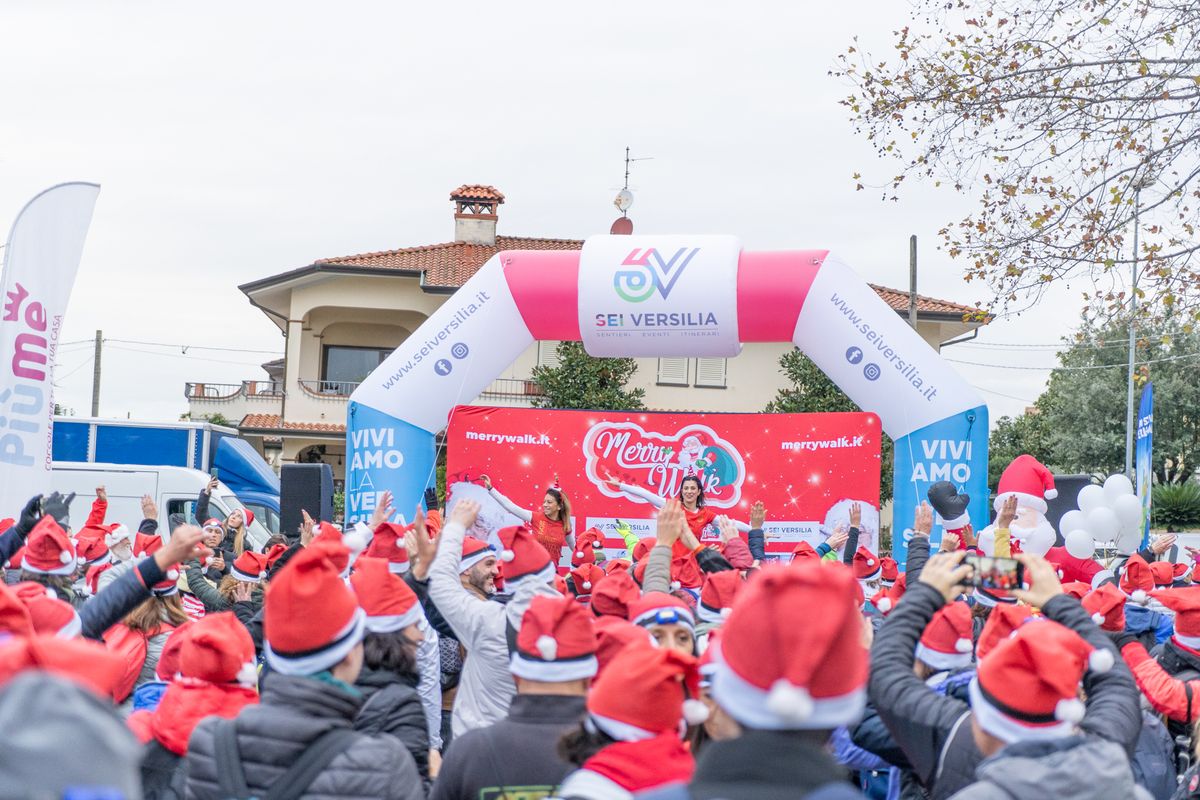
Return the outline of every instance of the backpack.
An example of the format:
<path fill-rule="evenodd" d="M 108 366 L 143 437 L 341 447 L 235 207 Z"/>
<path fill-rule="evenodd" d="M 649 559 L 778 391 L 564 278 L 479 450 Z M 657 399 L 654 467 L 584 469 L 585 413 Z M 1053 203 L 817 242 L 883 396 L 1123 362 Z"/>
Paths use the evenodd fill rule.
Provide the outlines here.
<path fill-rule="evenodd" d="M 1176 773 L 1176 744 L 1159 716 L 1143 710 L 1141 728 L 1130 763 L 1135 783 L 1145 789 L 1157 800 L 1170 800 L 1177 787 Z"/>
<path fill-rule="evenodd" d="M 287 770 L 261 795 L 253 794 L 247 785 L 245 773 L 237 741 L 236 719 L 220 720 L 214 727 L 214 745 L 217 775 L 222 796 L 236 800 L 292 800 L 302 797 L 316 779 L 337 756 L 347 750 L 361 735 L 352 729 L 341 727 L 332 728 L 311 742 Z"/>
<path fill-rule="evenodd" d="M 1182 775 L 1190 768 L 1193 756 L 1193 724 L 1189 722 L 1179 722 L 1169 719 L 1165 715 L 1161 717 L 1173 742 L 1175 773 Z M 1192 708 L 1200 702 L 1200 698 L 1193 695 L 1191 682 L 1200 680 L 1200 671 L 1189 668 L 1171 673 L 1171 677 L 1182 682 L 1187 700 L 1187 719 L 1192 720 Z"/>
<path fill-rule="evenodd" d="M 114 686 L 112 696 L 115 703 L 120 704 L 130 697 L 148 655 L 148 635 L 140 631 L 134 631 L 123 623 L 118 623 L 106 631 L 102 636 L 107 649 L 114 654 L 121 656 L 121 662 L 124 666 L 124 670 Z M 163 622 L 152 635 L 168 634 L 174 630 L 174 626 Z"/>
<path fill-rule="evenodd" d="M 144 800 L 184 800 L 187 771 L 186 759 L 166 749 L 156 740 L 152 740 L 145 746 L 141 767 Z"/>

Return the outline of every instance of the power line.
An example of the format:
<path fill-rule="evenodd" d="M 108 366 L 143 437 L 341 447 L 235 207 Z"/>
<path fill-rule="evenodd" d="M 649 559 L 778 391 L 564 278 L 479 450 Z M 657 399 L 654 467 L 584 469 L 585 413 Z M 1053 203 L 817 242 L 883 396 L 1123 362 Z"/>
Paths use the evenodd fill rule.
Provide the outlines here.
<path fill-rule="evenodd" d="M 152 355 L 177 359 L 184 358 L 194 361 L 200 361 L 251 367 L 261 366 L 253 362 L 236 361 L 207 358 L 199 356 L 193 356 L 182 353 L 174 353 L 162 352 L 122 346 L 118 345 L 112 345 L 111 349 L 125 352 L 129 352 Z"/>
<path fill-rule="evenodd" d="M 1010 395 L 980 386 L 976 386 L 980 391 L 1008 399 L 1031 405 L 1036 401 Z"/>
<path fill-rule="evenodd" d="M 89 356 L 82 362 L 64 374 L 58 375 L 56 374 L 55 386 L 57 387 L 59 381 L 62 381 L 74 374 L 84 367 L 92 363 L 93 359 L 93 355 L 89 354 Z"/>
<path fill-rule="evenodd" d="M 1128 365 L 1124 363 L 1108 365 L 1064 366 L 1045 367 L 1035 366 L 1009 365 L 959 360 L 946 358 L 944 360 L 952 363 L 998 369 L 1033 371 L 1086 371 L 1102 369 L 1128 369 Z M 1138 365 L 1178 361 L 1200 357 L 1200 353 L 1189 353 L 1175 356 L 1142 360 L 1134 362 Z"/>
<path fill-rule="evenodd" d="M 277 350 L 263 350 L 207 346 L 133 340 L 113 339 L 105 338 L 105 342 L 176 348 L 186 351 L 190 349 L 212 351 L 247 353 L 266 354 L 282 357 L 283 353 Z"/>

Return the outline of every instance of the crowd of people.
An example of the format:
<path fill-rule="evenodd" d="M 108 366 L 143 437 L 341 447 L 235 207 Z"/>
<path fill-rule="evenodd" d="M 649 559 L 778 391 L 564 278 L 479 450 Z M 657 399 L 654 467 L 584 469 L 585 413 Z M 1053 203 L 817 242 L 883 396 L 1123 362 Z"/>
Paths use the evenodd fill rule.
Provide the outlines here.
<path fill-rule="evenodd" d="M 1200 798 L 1194 727 L 1200 717 L 1200 583 L 1193 584 L 1193 553 L 1173 564 L 1169 537 L 1106 562 L 1024 552 L 1014 522 L 1022 497 L 1001 495 L 986 555 L 1020 562 L 1022 581 L 1009 590 L 981 585 L 970 558 L 981 553 L 968 525 L 931 546 L 936 516 L 927 503 L 917 509 L 903 565 L 859 545 L 861 509 L 817 546 L 801 541 L 787 557 L 766 554 L 767 509 L 755 503 L 746 526 L 706 508 L 700 481 L 692 479 L 677 498 L 658 498 L 655 536 L 640 540 L 626 529 L 617 547 L 598 530 L 572 531 L 568 498 L 555 486 L 535 512 L 517 508 L 522 524 L 476 538 L 479 505 L 468 499 L 416 511 L 413 523 L 401 526 L 385 492 L 370 523 L 341 528 L 307 516 L 297 536 L 279 536 L 255 550 L 242 512 L 209 519 L 206 489 L 193 519 L 171 518 L 162 532 L 153 500 L 144 497 L 141 520 L 109 520 L 103 487 L 82 526 L 72 526 L 70 498 L 54 493 L 32 498 L 13 519 L 0 521 L 0 732 L 0 797 L 142 798 L 401 798 L 405 800 L 844 799 Z"/>

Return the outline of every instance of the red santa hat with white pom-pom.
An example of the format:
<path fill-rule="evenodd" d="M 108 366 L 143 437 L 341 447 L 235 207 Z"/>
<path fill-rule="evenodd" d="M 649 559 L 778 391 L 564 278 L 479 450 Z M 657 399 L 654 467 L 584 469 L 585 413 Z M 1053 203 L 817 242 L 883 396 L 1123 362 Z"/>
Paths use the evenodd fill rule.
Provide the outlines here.
<path fill-rule="evenodd" d="M 683 724 L 698 725 L 708 719 L 707 707 L 698 699 L 700 691 L 700 676 L 697 659 L 673 649 L 656 647 L 647 641 L 629 643 L 616 655 L 593 685 L 588 695 L 585 726 L 600 731 L 618 741 L 644 741 L 666 733 L 678 733 Z"/>
<path fill-rule="evenodd" d="M 870 581 L 882 577 L 882 563 L 881 558 L 864 546 L 859 546 L 853 556 L 853 567 L 856 578 L 861 581 Z"/>
<path fill-rule="evenodd" d="M 996 645 L 980 663 L 976 675 L 969 687 L 970 704 L 977 724 L 989 734 L 1007 743 L 1028 740 L 1045 740 L 1071 735 L 1085 713 L 1085 706 L 1079 699 L 1079 686 L 1085 672 L 1106 672 L 1115 662 L 1114 654 L 1108 647 L 1096 648 L 1072 630 L 1056 622 L 1046 620 L 1030 625 L 1023 625 L 1009 638 Z"/>
<path fill-rule="evenodd" d="M 948 670 L 968 667 L 972 661 L 973 645 L 973 620 L 970 606 L 962 601 L 955 601 L 944 606 L 936 612 L 925 628 L 915 649 L 915 658 L 936 670 Z"/>
<path fill-rule="evenodd" d="M 735 597 L 746 583 L 738 570 L 725 570 L 709 574 L 705 582 L 696 611 L 697 617 L 704 622 L 722 624 L 731 612 Z"/>
<path fill-rule="evenodd" d="M 1037 509 L 1044 514 L 1048 509 L 1046 500 L 1057 498 L 1057 493 L 1052 472 L 1031 455 L 1023 454 L 1014 459 L 1003 472 L 997 485 L 997 496 L 993 503 L 995 511 L 999 512 L 1008 498 L 1015 495 L 1018 499 L 1018 506 Z"/>
<path fill-rule="evenodd" d="M 32 573 L 54 575 L 68 575 L 74 573 L 77 567 L 75 548 L 69 536 L 50 514 L 42 517 L 27 536 L 21 568 Z"/>
<path fill-rule="evenodd" d="M 549 584 L 554 578 L 556 571 L 548 553 L 525 526 L 514 526 L 501 529 L 497 534 L 502 547 L 499 558 L 503 565 L 503 576 L 507 588 L 514 591 L 521 582 L 526 581 L 540 582 Z"/>
<path fill-rule="evenodd" d="M 597 584 L 606 577 L 603 569 L 592 563 L 585 563 L 575 567 L 569 573 L 575 596 L 583 597 L 592 595 Z"/>
<path fill-rule="evenodd" d="M 1154 590 L 1154 583 L 1153 574 L 1148 563 L 1139 555 L 1135 553 L 1126 562 L 1122 569 L 1118 587 L 1133 602 L 1140 605 L 1148 605 L 1150 598 L 1150 592 Z"/>
<path fill-rule="evenodd" d="M 856 601 L 854 573 L 838 564 L 824 565 L 810 563 L 766 568 L 744 588 L 723 627 L 713 680 L 713 696 L 724 711 L 745 727 L 774 730 L 831 729 L 858 719 L 866 703 L 867 653 L 858 637 L 846 634 L 861 627 L 861 613 Z M 780 624 L 787 619 L 804 619 L 804 624 Z"/>
<path fill-rule="evenodd" d="M 393 572 L 387 559 L 363 556 L 357 560 L 350 582 L 360 605 L 366 615 L 365 626 L 367 631 L 375 633 L 393 633 L 414 624 L 424 629 L 426 620 L 422 607 L 416 595 L 403 578 Z"/>
<path fill-rule="evenodd" d="M 596 656 L 597 642 L 591 614 L 579 603 L 569 598 L 555 596 L 539 595 L 534 598 L 523 616 L 516 640 L 516 647 L 510 659 L 510 671 L 517 677 L 532 681 L 559 682 L 591 679 L 596 673 L 598 665 Z"/>
<path fill-rule="evenodd" d="M 1154 591 L 1152 596 L 1175 613 L 1173 639 L 1180 644 L 1192 650 L 1200 650 L 1200 586 L 1193 586 Z"/>

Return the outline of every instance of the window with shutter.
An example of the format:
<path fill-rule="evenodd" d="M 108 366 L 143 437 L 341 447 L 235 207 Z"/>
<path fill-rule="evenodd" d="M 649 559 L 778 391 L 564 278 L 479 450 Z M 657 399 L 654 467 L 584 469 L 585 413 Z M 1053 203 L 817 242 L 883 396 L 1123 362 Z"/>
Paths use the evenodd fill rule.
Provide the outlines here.
<path fill-rule="evenodd" d="M 658 385 L 689 386 L 689 358 L 663 357 L 658 359 L 658 370 L 657 381 Z"/>
<path fill-rule="evenodd" d="M 537 366 L 550 367 L 558 367 L 560 363 L 557 351 L 558 341 L 538 341 Z"/>
<path fill-rule="evenodd" d="M 695 387 L 718 388 L 726 388 L 727 358 L 697 358 Z"/>

